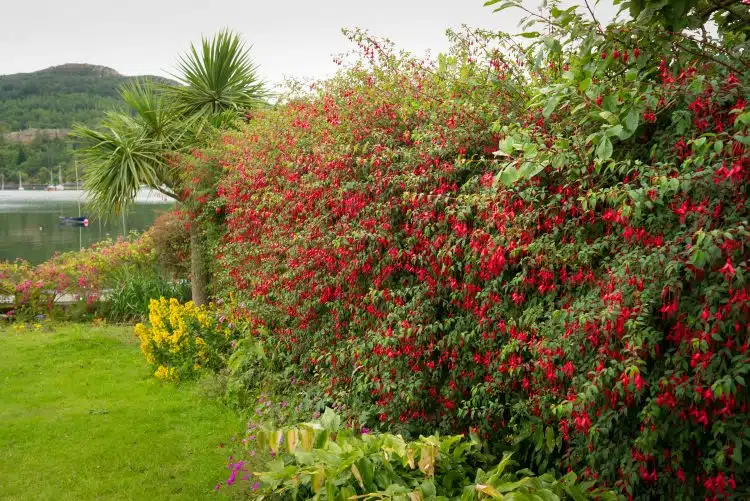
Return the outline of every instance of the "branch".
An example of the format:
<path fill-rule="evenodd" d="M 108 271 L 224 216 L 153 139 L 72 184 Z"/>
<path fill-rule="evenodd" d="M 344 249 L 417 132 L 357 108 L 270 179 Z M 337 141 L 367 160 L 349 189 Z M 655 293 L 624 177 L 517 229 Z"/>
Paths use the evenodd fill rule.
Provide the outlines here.
<path fill-rule="evenodd" d="M 594 13 L 594 12 L 590 6 L 588 0 L 584 0 L 585 5 L 589 12 L 592 18 L 592 19 L 595 23 L 600 34 L 604 35 L 604 33 L 600 23 L 598 21 Z"/>
<path fill-rule="evenodd" d="M 750 68 L 750 62 L 745 61 L 742 57 L 739 57 L 732 54 L 724 48 L 716 45 L 705 40 L 701 41 L 689 35 L 683 33 L 677 32 L 669 32 L 669 34 L 688 40 L 700 45 L 704 45 L 714 50 L 723 54 L 729 58 L 737 60 L 741 64 L 747 68 Z M 703 51 L 704 57 L 711 58 L 710 56 Z M 742 71 L 735 70 L 739 73 Z"/>
<path fill-rule="evenodd" d="M 686 52 L 695 56 L 702 57 L 710 60 L 717 64 L 723 66 L 733 72 L 738 74 L 742 74 L 742 70 L 739 69 L 712 56 L 705 53 L 705 51 L 699 52 L 693 51 L 677 42 L 675 42 L 675 45 Z"/>

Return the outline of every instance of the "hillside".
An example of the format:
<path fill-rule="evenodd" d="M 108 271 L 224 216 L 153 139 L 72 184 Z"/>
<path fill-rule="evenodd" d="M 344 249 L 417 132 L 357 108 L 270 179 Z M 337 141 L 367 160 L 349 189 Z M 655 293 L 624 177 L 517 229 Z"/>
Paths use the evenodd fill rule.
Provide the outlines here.
<path fill-rule="evenodd" d="M 170 80 L 153 76 L 134 77 L 122 75 L 109 67 L 85 64 L 65 64 L 34 72 L 0 76 L 0 173 L 7 181 L 17 182 L 19 172 L 25 183 L 47 183 L 50 178 L 50 169 L 56 174 L 59 166 L 62 170 L 64 179 L 70 180 L 73 168 L 71 147 L 64 139 L 73 122 L 81 122 L 94 126 L 106 111 L 120 106 L 119 89 L 121 85 L 135 78 L 143 78 L 166 82 Z"/>
<path fill-rule="evenodd" d="M 15 131 L 31 128 L 68 128 L 75 121 L 94 124 L 105 110 L 119 106 L 118 88 L 124 83 L 134 78 L 147 78 L 167 81 L 159 77 L 131 77 L 125 76 L 108 67 L 84 64 L 65 64 L 34 72 L 9 75 L 0 75 L 0 130 Z"/>

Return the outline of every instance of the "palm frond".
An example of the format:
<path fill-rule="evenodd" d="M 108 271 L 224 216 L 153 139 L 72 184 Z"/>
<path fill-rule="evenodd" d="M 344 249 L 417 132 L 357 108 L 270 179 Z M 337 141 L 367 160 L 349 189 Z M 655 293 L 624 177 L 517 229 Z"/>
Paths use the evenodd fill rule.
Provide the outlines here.
<path fill-rule="evenodd" d="M 174 96 L 175 100 L 186 115 L 194 115 L 209 116 L 229 110 L 239 112 L 260 106 L 268 95 L 265 84 L 258 75 L 258 66 L 252 62 L 248 49 L 237 34 L 224 29 L 211 39 L 203 38 L 199 49 L 192 45 L 189 52 L 180 58 L 178 65 L 181 75 L 174 76 L 184 85 L 177 87 L 165 87 L 166 91 Z"/>
<path fill-rule="evenodd" d="M 126 208 L 132 202 L 141 186 L 145 185 L 164 192 L 166 190 L 170 196 L 174 196 L 174 192 L 165 187 L 165 174 L 168 170 L 164 156 L 163 142 L 152 137 L 140 122 L 127 115 L 119 113 L 109 113 L 102 124 L 102 130 L 94 130 L 80 124 L 74 126 L 71 136 L 82 144 L 77 153 L 85 167 L 84 185 L 90 194 L 93 207 L 101 214 L 116 213 Z"/>

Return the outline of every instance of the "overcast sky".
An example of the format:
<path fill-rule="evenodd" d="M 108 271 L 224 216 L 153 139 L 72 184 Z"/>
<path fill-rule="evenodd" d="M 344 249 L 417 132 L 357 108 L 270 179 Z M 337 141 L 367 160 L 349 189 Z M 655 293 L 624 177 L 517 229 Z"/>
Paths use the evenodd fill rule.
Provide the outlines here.
<path fill-rule="evenodd" d="M 483 7 L 484 0 L 182 0 L 25 0 L 19 1 L 1 0 L 3 4 L 0 31 L 0 74 L 29 72 L 69 62 L 98 64 L 110 67 L 126 75 L 157 74 L 166 76 L 173 70 L 176 57 L 204 35 L 208 36 L 225 27 L 238 31 L 253 47 L 252 54 L 266 80 L 278 83 L 286 75 L 302 78 L 322 78 L 336 71 L 331 56 L 352 49 L 340 32 L 342 27 L 363 27 L 377 35 L 391 38 L 400 47 L 422 55 L 427 48 L 435 52 L 446 49 L 445 28 L 466 25 L 515 32 L 520 12 L 508 10 L 493 14 L 490 8 Z M 612 16 L 611 0 L 604 0 L 597 10 L 600 20 Z M 529 5 L 538 5 L 538 0 L 523 2 Z"/>

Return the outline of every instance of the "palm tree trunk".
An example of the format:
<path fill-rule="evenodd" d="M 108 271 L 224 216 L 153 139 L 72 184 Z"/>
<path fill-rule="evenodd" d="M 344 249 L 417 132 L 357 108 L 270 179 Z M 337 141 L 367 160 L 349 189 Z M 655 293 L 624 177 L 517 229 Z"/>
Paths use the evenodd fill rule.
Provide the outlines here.
<path fill-rule="evenodd" d="M 191 265 L 191 289 L 193 302 L 197 305 L 201 305 L 208 302 L 207 286 L 208 276 L 206 265 L 202 253 L 200 229 L 196 221 L 190 222 L 190 243 Z"/>

